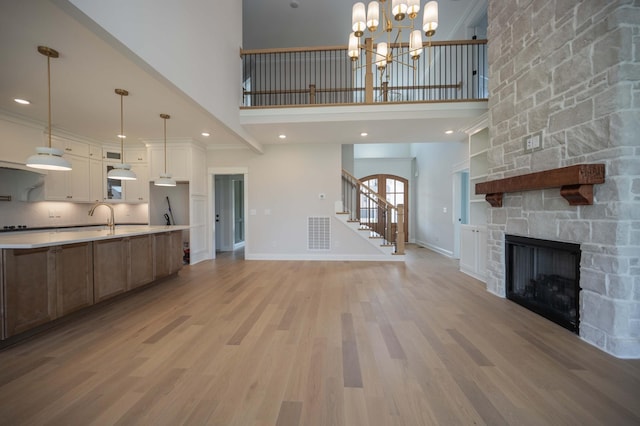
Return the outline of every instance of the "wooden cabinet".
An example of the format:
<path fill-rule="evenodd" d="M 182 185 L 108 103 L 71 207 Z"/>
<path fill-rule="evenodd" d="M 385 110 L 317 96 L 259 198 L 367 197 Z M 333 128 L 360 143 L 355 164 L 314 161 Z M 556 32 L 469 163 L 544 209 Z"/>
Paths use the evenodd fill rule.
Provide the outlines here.
<path fill-rule="evenodd" d="M 125 201 L 132 203 L 148 202 L 149 198 L 149 173 L 147 164 L 140 163 L 138 164 L 132 164 L 132 170 L 137 176 L 137 180 L 128 181 L 124 182 L 125 190 Z"/>
<path fill-rule="evenodd" d="M 94 300 L 96 303 L 107 299 L 124 292 L 127 290 L 127 275 L 128 257 L 127 243 L 123 238 L 93 241 L 94 288 Z"/>
<path fill-rule="evenodd" d="M 154 234 L 154 250 L 155 254 L 154 261 L 154 278 L 161 278 L 167 276 L 180 270 L 183 266 L 182 259 L 182 231 L 172 231 L 174 232 L 158 233 Z"/>
<path fill-rule="evenodd" d="M 54 255 L 49 247 L 33 249 L 3 249 L 4 298 L 3 302 L 5 338 L 7 338 L 53 320 L 56 318 L 56 290 L 54 270 L 55 266 Z"/>
<path fill-rule="evenodd" d="M 150 235 L 141 235 L 128 238 L 129 280 L 128 278 L 129 289 L 133 289 L 149 283 L 154 280 L 154 264 L 153 237 Z"/>
<path fill-rule="evenodd" d="M 94 300 L 93 283 L 93 263 L 92 242 L 85 242 L 83 243 L 71 244 L 51 248 L 55 255 L 55 272 L 57 295 L 57 308 L 56 313 L 58 317 L 65 315 L 85 307 L 92 305 Z"/>
<path fill-rule="evenodd" d="M 182 266 L 182 230 L 155 234 L 150 234 L 32 249 L 2 249 L 0 259 L 0 339 L 6 339 L 94 304 L 177 272 Z"/>
<path fill-rule="evenodd" d="M 4 324 L 4 339 L 93 304 L 93 279 L 92 242 L 81 243 L 33 249 L 3 249 L 3 280 L 4 296 L 2 300 L 2 309 Z"/>
<path fill-rule="evenodd" d="M 171 273 L 174 273 L 180 270 L 183 266 L 183 240 L 182 231 L 173 231 L 170 236 L 170 242 L 171 246 L 170 251 L 170 255 Z"/>
<path fill-rule="evenodd" d="M 87 202 L 91 202 L 90 191 L 90 168 L 89 159 L 72 155 L 65 155 L 64 158 L 68 160 L 72 166 L 72 171 L 49 171 L 45 179 L 45 199 L 49 201 L 60 201 Z"/>
<path fill-rule="evenodd" d="M 170 258 L 170 233 L 156 233 L 154 236 L 154 279 L 162 278 L 170 274 L 171 266 L 169 262 Z"/>
<path fill-rule="evenodd" d="M 461 271 L 482 281 L 486 281 L 487 245 L 487 230 L 486 226 L 472 225 L 461 225 L 460 260 L 459 265 Z"/>

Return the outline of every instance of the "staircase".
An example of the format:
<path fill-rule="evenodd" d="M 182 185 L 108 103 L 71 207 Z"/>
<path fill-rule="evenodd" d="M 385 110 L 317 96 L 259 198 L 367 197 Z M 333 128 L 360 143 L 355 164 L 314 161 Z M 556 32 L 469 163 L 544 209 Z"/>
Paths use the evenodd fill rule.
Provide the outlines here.
<path fill-rule="evenodd" d="M 336 217 L 383 253 L 391 255 L 404 255 L 404 205 L 394 206 L 354 176 L 343 170 L 342 175 L 342 194 L 343 198 L 341 209 L 337 209 Z"/>

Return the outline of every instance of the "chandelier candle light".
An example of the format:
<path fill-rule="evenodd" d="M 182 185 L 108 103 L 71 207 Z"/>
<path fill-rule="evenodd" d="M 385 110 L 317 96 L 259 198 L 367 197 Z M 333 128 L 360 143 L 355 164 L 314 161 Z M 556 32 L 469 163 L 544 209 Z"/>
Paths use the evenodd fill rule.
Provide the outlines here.
<path fill-rule="evenodd" d="M 409 49 L 408 54 L 415 62 L 423 52 L 423 44 L 422 31 L 430 41 L 438 26 L 438 6 L 437 1 L 430 1 L 425 4 L 422 23 L 422 30 L 415 29 L 415 21 L 420 11 L 420 0 L 379 0 L 369 2 L 365 14 L 365 4 L 361 2 L 354 3 L 352 11 L 352 31 L 349 37 L 348 50 L 348 55 L 355 63 L 359 58 L 361 49 L 367 49 L 367 46 L 360 41 L 367 29 L 372 39 L 376 39 L 386 34 L 386 41 L 377 42 L 376 51 L 371 51 L 374 55 L 374 62 L 382 77 L 387 65 L 395 61 L 411 67 L 412 65 L 402 62 L 397 54 L 394 58 L 393 52 L 394 44 L 402 41 L 401 34 L 403 30 L 409 30 Z M 409 22 L 404 21 L 408 17 Z M 394 30 L 398 30 L 394 36 Z"/>
<path fill-rule="evenodd" d="M 121 148 L 121 163 L 114 165 L 112 170 L 109 171 L 107 175 L 108 179 L 121 180 L 136 180 L 137 178 L 136 174 L 131 169 L 131 165 L 124 163 L 124 157 L 123 144 L 126 137 L 123 130 L 123 97 L 129 94 L 127 90 L 121 89 L 115 89 L 115 93 L 120 96 L 120 118 L 121 128 L 117 138 L 120 138 Z"/>
<path fill-rule="evenodd" d="M 47 57 L 47 71 L 48 93 L 48 147 L 36 147 L 36 154 L 29 157 L 26 161 L 26 166 L 33 168 L 40 169 L 49 170 L 68 171 L 72 169 L 71 165 L 67 160 L 62 157 L 64 151 L 51 147 L 51 127 L 51 89 L 50 66 L 50 58 L 59 58 L 59 52 L 51 48 L 44 46 L 38 46 L 38 52 Z"/>
<path fill-rule="evenodd" d="M 161 186 L 176 187 L 176 180 L 172 179 L 171 175 L 167 173 L 167 158 L 166 135 L 166 120 L 170 119 L 170 115 L 166 114 L 160 114 L 160 116 L 163 120 L 164 124 L 164 173 L 160 175 L 159 179 L 155 180 L 154 185 L 157 186 Z"/>

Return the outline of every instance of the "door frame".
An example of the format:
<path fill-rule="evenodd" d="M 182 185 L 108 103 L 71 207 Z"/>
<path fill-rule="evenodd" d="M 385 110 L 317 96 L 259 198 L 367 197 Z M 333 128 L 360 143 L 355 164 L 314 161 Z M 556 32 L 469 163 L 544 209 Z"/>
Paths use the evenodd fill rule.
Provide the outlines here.
<path fill-rule="evenodd" d="M 250 236 L 249 225 L 250 219 L 248 213 L 248 198 L 249 194 L 248 187 L 248 180 L 249 178 L 248 167 L 237 166 L 239 167 L 209 167 L 207 171 L 207 192 L 210 198 L 210 202 L 208 204 L 207 221 L 208 233 L 207 244 L 209 259 L 216 259 L 215 232 L 215 175 L 235 175 L 240 174 L 244 175 L 243 182 L 244 207 L 245 247 L 245 251 L 250 245 Z"/>

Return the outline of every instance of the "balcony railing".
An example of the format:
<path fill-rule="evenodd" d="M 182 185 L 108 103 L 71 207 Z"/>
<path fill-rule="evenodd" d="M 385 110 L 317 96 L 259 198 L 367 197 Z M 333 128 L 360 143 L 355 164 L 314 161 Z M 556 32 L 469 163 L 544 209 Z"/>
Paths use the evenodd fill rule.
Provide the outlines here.
<path fill-rule="evenodd" d="M 488 92 L 486 40 L 473 40 L 425 43 L 422 55 L 416 60 L 410 59 L 407 44 L 392 44 L 395 59 L 382 74 L 376 67 L 373 58 L 375 46 L 368 39 L 369 47 L 361 60 L 352 62 L 348 56 L 346 46 L 296 49 L 258 50 L 241 50 L 243 65 L 243 107 L 265 107 L 307 105 L 369 104 L 385 102 L 449 102 L 486 100 Z"/>

